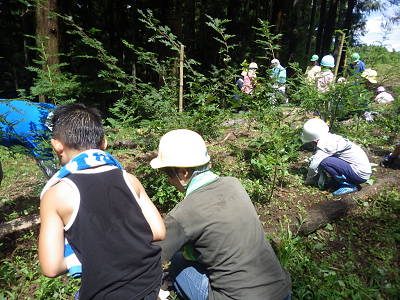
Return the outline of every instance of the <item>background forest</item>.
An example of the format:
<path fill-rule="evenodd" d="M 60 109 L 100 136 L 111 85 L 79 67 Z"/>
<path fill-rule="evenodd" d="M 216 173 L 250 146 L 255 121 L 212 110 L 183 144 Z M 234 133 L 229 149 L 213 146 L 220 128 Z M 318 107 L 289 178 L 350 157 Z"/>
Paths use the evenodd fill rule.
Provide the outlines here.
<path fill-rule="evenodd" d="M 256 61 L 259 65 L 267 67 L 258 70 L 264 76 L 272 58 L 279 58 L 283 66 L 288 67 L 289 78 L 295 72 L 288 64 L 296 61 L 303 71 L 308 64 L 312 54 L 324 55 L 328 54 L 339 55 L 340 36 L 345 32 L 347 37 L 344 49 L 357 45 L 357 36 L 363 33 L 367 12 L 387 8 L 388 3 L 380 0 L 312 0 L 308 1 L 272 0 L 267 1 L 253 0 L 244 1 L 234 0 L 153 1 L 69 0 L 59 1 L 55 0 L 39 1 L 1 0 L 0 8 L 0 98 L 14 98 L 20 95 L 33 95 L 36 102 L 40 96 L 31 91 L 38 74 L 32 71 L 32 67 L 40 65 L 44 70 L 47 65 L 61 67 L 53 70 L 62 70 L 77 82 L 81 83 L 80 87 L 74 86 L 74 97 L 85 103 L 93 102 L 104 110 L 112 106 L 119 97 L 109 92 L 114 86 L 107 84 L 99 73 L 102 67 L 101 62 L 85 58 L 96 53 L 92 45 L 82 43 L 82 37 L 74 33 L 77 26 L 91 38 L 96 39 L 124 72 L 137 77 L 143 82 L 151 82 L 153 86 L 158 88 L 166 83 L 155 64 L 146 64 L 141 57 L 141 53 L 152 53 L 155 60 L 170 64 L 173 77 L 178 75 L 176 64 L 171 58 L 178 57 L 178 53 L 165 43 L 154 43 L 155 37 L 154 29 L 144 22 L 140 11 L 151 10 L 155 23 L 170 29 L 168 33 L 185 46 L 185 58 L 196 62 L 196 71 L 205 74 L 215 69 L 226 68 L 226 64 L 239 69 L 244 61 Z M 230 20 L 225 26 L 225 33 L 231 36 L 229 42 L 231 46 L 226 58 L 220 51 L 221 45 L 213 28 L 208 25 L 209 19 Z M 261 20 L 269 25 L 270 33 L 276 37 L 273 48 L 269 47 L 264 38 L 260 38 L 258 29 Z M 341 55 L 340 67 L 344 65 L 345 55 Z M 123 41 L 133 45 L 130 50 Z M 58 18 L 50 12 L 59 12 Z"/>

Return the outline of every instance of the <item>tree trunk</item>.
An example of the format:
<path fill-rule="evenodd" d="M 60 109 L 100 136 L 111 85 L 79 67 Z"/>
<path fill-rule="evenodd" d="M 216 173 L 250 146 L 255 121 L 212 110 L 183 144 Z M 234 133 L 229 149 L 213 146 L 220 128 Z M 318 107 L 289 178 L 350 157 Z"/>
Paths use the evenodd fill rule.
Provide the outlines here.
<path fill-rule="evenodd" d="M 183 0 L 176 0 L 173 28 L 173 34 L 177 36 L 178 41 L 182 41 L 182 37 L 183 31 L 182 32 L 183 12 Z M 174 59 L 174 63 L 172 67 L 172 73 L 175 77 L 179 78 L 179 68 L 178 68 L 180 52 L 179 54 L 178 50 L 175 54 L 174 52 L 173 55 L 177 59 Z"/>
<path fill-rule="evenodd" d="M 299 1 L 294 1 L 291 9 L 291 13 L 290 26 L 291 27 L 290 36 L 289 48 L 288 61 L 291 62 L 295 62 L 296 60 L 296 51 L 298 42 L 299 28 L 299 17 L 300 5 Z M 287 75 L 290 77 L 290 74 Z"/>
<path fill-rule="evenodd" d="M 346 35 L 348 34 L 352 27 L 352 17 L 354 8 L 357 0 L 348 0 L 345 22 L 344 23 L 343 30 L 346 30 Z M 347 47 L 346 42 L 344 45 L 342 54 L 340 62 L 340 66 L 338 72 L 338 74 L 341 74 L 343 71 L 343 67 L 345 66 L 346 62 L 346 53 Z"/>
<path fill-rule="evenodd" d="M 273 2 L 273 10 L 272 19 L 271 21 L 272 25 L 276 25 L 273 27 L 273 31 L 274 35 L 283 33 L 283 27 L 285 11 L 285 0 L 277 0 Z M 280 51 L 278 50 L 274 50 L 274 57 L 279 58 Z"/>
<path fill-rule="evenodd" d="M 331 0 L 330 2 L 330 6 L 327 19 L 325 26 L 321 51 L 323 55 L 330 53 L 330 45 L 331 47 L 334 32 L 335 24 L 335 20 L 337 12 L 338 2 L 338 0 Z"/>
<path fill-rule="evenodd" d="M 323 33 L 325 27 L 326 9 L 327 0 L 321 0 L 320 15 L 318 28 L 317 32 L 316 45 L 316 53 L 321 56 L 321 55 L 325 55 L 325 53 L 322 53 L 321 50 L 322 41 Z"/>
<path fill-rule="evenodd" d="M 345 4 L 348 2 L 345 0 L 340 0 L 340 5 L 337 19 L 337 23 L 335 27 L 336 28 L 342 30 L 343 30 L 345 15 Z M 335 35 L 335 43 L 334 48 L 333 55 L 335 58 L 335 62 L 337 58 L 338 58 L 340 49 L 339 51 L 339 49 L 341 44 L 341 38 L 342 34 L 338 32 Z"/>
<path fill-rule="evenodd" d="M 183 42 L 185 46 L 185 55 L 188 57 L 192 58 L 193 56 L 193 51 L 195 44 L 195 1 L 187 1 L 185 3 L 183 19 L 184 25 Z"/>
<path fill-rule="evenodd" d="M 24 67 L 30 67 L 31 65 L 31 58 L 29 54 L 29 50 L 27 46 L 35 46 L 30 43 L 30 40 L 34 40 L 32 39 L 27 37 L 26 34 L 29 34 L 29 24 L 28 26 L 29 21 L 27 15 L 23 13 L 22 18 L 22 30 L 24 35 L 23 39 L 24 49 Z M 28 92 L 30 87 L 32 84 L 32 74 L 29 70 L 25 69 L 25 84 L 24 89 Z M 25 9 L 25 5 L 21 3 L 21 4 Z"/>
<path fill-rule="evenodd" d="M 312 5 L 310 20 L 309 24 L 307 40 L 306 49 L 307 57 L 310 58 L 311 56 L 311 51 L 312 37 L 314 36 L 315 26 L 315 20 L 316 6 L 317 0 L 313 0 Z"/>
<path fill-rule="evenodd" d="M 49 0 L 44 4 L 47 6 L 40 6 L 36 7 L 36 29 L 37 47 L 41 49 L 41 41 L 45 42 L 44 43 L 46 58 L 38 58 L 39 61 L 45 59 L 46 63 L 41 68 L 46 72 L 48 72 L 49 68 L 60 63 L 59 56 L 55 54 L 60 53 L 60 36 L 59 32 L 58 19 L 50 12 L 57 12 L 57 0 Z M 39 95 L 39 102 L 45 102 L 50 101 L 43 95 Z M 58 72 L 58 69 L 53 69 L 52 72 Z"/>

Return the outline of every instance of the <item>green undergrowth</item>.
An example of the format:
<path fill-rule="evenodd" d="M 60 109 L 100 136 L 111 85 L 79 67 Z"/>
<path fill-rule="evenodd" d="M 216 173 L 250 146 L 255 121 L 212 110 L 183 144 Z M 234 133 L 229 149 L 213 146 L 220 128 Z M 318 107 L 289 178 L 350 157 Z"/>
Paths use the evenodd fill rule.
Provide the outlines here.
<path fill-rule="evenodd" d="M 300 236 L 288 229 L 287 224 L 283 222 L 281 226 L 282 231 L 280 244 L 274 245 L 279 259 L 291 275 L 293 299 L 398 299 L 400 295 L 400 256 L 400 196 L 398 190 L 385 190 L 374 198 L 370 198 L 359 202 L 359 210 L 350 216 L 342 219 L 334 224 L 328 224 L 325 228 L 305 237 Z M 41 274 L 37 256 L 37 230 L 29 230 L 18 237 L 13 250 L 7 254 L 3 251 L 10 248 L 2 243 L 0 247 L 1 254 L 0 277 L 1 286 L 0 291 L 0 299 L 71 299 L 79 287 L 79 280 L 74 280 L 68 275 L 53 279 L 46 278 Z"/>
<path fill-rule="evenodd" d="M 375 150 L 392 150 L 397 141 L 400 128 L 400 115 L 393 112 L 400 105 L 398 97 L 393 105 L 375 107 L 371 98 L 376 88 L 357 84 L 350 78 L 346 84 L 337 84 L 324 94 L 319 93 L 314 86 L 309 86 L 296 63 L 289 65 L 295 74 L 287 80 L 288 103 L 283 102 L 283 95 L 276 95 L 268 70 L 257 75 L 257 84 L 252 95 L 240 93 L 241 99 L 234 102 L 232 95 L 238 75 L 249 67 L 246 60 L 239 66 L 231 64 L 230 51 L 235 46 L 229 43 L 232 36 L 226 32 L 225 25 L 229 20 L 210 19 L 207 25 L 215 29 L 216 40 L 221 43 L 219 51 L 224 62 L 223 67 L 212 66 L 211 73 L 201 74 L 196 67 L 198 63 L 189 57 L 184 57 L 184 77 L 185 83 L 183 112 L 178 110 L 177 80 L 171 67 L 174 56 L 160 62 L 157 55 L 124 41 L 126 48 L 138 57 L 138 63 L 149 69 L 158 66 L 156 71 L 165 83 L 162 87 L 147 83 L 122 68 L 114 57 L 110 56 L 102 44 L 73 24 L 71 33 L 80 35 L 83 45 L 95 48 L 97 54 L 80 57 L 102 62 L 104 68 L 95 72 L 108 83 L 99 93 L 113 95 L 115 100 L 104 117 L 111 155 L 128 159 L 121 162 L 128 171 L 136 175 L 161 212 L 166 213 L 182 198 L 159 171 L 151 169 L 149 162 L 157 148 L 161 135 L 171 130 L 181 128 L 194 130 L 205 138 L 212 158 L 213 169 L 217 175 L 238 177 L 257 206 L 265 209 L 264 215 L 272 205 L 279 206 L 282 214 L 273 220 L 273 225 L 278 226 L 280 243 L 275 246 L 279 259 L 292 275 L 293 299 L 397 299 L 400 285 L 399 271 L 399 196 L 397 192 L 388 190 L 373 198 L 360 202 L 360 211 L 304 238 L 288 230 L 290 222 L 286 211 L 296 195 L 307 195 L 316 203 L 326 196 L 317 189 L 303 184 L 308 165 L 303 161 L 312 155 L 312 149 L 300 143 L 301 127 L 316 108 L 331 125 L 331 131 L 351 140 L 375 155 Z M 67 275 L 53 280 L 41 276 L 37 255 L 37 229 L 0 240 L 0 299 L 71 299 L 80 283 Z M 18 153 L 12 154 L 0 146 L 0 160 L 3 164 L 5 176 L 0 191 L 0 221 L 5 222 L 37 212 L 39 208 L 39 194 L 46 181 L 34 160 Z M 32 70 L 39 74 L 31 94 L 42 93 L 59 104 L 72 101 L 72 97 L 64 94 L 64 87 L 79 88 L 78 79 L 61 73 L 47 75 L 37 68 Z M 161 42 L 175 54 L 181 44 L 168 28 L 160 25 L 150 12 L 140 13 L 147 28 L 155 32 L 151 42 Z M 279 36 L 274 37 L 269 31 L 269 25 L 260 20 L 258 44 L 269 51 L 280 49 L 275 45 Z M 366 103 L 379 114 L 375 116 L 375 123 L 370 124 L 365 121 L 362 114 Z M 133 141 L 135 146 L 130 149 L 118 150 L 112 146 Z M 386 54 L 392 58 L 391 66 L 396 67 L 400 61 L 394 54 Z M 249 107 L 247 112 L 232 113 L 239 106 Z M 305 212 L 304 208 L 308 203 L 297 202 L 299 213 Z M 256 61 L 261 65 L 270 65 L 265 57 Z M 391 90 L 398 96 L 400 88 L 392 86 Z M 49 82 L 61 83 L 46 89 Z M 48 63 L 44 58 L 41 64 Z"/>
<path fill-rule="evenodd" d="M 65 275 L 54 279 L 45 277 L 41 273 L 38 260 L 37 247 L 37 231 L 30 230 L 17 238 L 18 245 L 11 253 L 6 256 L 1 252 L 0 279 L 1 286 L 0 291 L 0 300 L 23 299 L 70 299 L 79 287 L 79 280 L 70 280 L 70 277 Z M 1 242 L 0 251 L 4 251 L 5 245 Z"/>
<path fill-rule="evenodd" d="M 282 240 L 277 249 L 278 258 L 291 274 L 293 299 L 398 299 L 400 295 L 400 198 L 398 190 L 385 190 L 374 198 L 370 198 L 359 203 L 360 209 L 349 217 L 343 218 L 335 224 L 328 224 L 325 228 L 305 237 L 298 236 L 282 226 Z"/>

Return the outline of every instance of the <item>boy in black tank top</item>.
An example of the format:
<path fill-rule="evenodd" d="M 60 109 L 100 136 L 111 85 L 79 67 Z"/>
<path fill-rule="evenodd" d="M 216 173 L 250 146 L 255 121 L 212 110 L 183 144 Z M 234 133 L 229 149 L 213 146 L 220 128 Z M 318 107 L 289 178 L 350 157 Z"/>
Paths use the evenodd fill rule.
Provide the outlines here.
<path fill-rule="evenodd" d="M 53 138 L 51 142 L 63 168 L 51 178 L 41 194 L 41 226 L 39 238 L 39 260 L 43 274 L 48 277 L 56 277 L 66 273 L 76 267 L 69 265 L 70 255 L 66 259 L 65 244 L 69 245 L 76 262 L 80 263 L 81 284 L 79 300 L 96 299 L 156 300 L 161 283 L 162 270 L 159 246 L 153 245 L 153 241 L 159 241 L 165 238 L 165 228 L 162 218 L 137 178 L 125 172 L 114 158 L 104 151 L 107 146 L 99 110 L 78 104 L 70 104 L 58 107 L 54 112 L 53 123 Z"/>

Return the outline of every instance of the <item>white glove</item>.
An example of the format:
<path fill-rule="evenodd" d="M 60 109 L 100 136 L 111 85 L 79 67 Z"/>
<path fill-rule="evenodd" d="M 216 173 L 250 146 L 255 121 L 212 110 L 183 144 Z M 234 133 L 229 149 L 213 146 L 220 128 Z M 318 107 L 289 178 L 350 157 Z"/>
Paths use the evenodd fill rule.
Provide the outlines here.
<path fill-rule="evenodd" d="M 370 112 L 366 111 L 364 114 L 366 121 L 371 123 L 375 121 L 374 120 Z"/>

